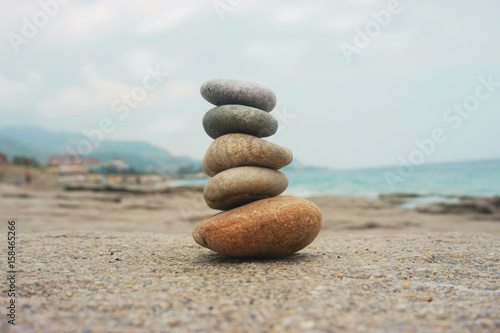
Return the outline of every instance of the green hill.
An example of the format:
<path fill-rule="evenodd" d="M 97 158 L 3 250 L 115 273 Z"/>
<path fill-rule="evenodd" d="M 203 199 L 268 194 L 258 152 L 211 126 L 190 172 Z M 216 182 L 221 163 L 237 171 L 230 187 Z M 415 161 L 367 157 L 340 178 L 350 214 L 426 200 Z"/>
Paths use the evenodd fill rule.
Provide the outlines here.
<path fill-rule="evenodd" d="M 9 127 L 0 129 L 0 152 L 5 153 L 10 160 L 15 156 L 27 156 L 35 158 L 45 166 L 51 156 L 62 156 L 72 151 L 78 155 L 78 146 L 81 141 L 90 141 L 83 134 L 67 132 L 54 132 L 35 127 Z M 119 157 L 136 170 L 173 173 L 180 169 L 199 169 L 201 161 L 182 156 L 174 156 L 169 152 L 146 142 L 104 140 L 89 153 L 82 157 L 94 157 L 106 162 Z M 81 148 L 80 152 L 88 152 Z"/>

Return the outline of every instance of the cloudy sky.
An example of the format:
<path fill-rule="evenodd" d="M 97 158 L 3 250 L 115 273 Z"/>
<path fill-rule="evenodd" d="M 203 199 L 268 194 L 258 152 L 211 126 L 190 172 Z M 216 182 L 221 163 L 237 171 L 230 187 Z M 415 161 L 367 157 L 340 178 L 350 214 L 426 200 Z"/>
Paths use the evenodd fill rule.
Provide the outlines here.
<path fill-rule="evenodd" d="M 500 158 L 500 26 L 498 1 L 362 0 L 340 1 L 240 0 L 120 1 L 43 0 L 39 1 L 0 0 L 0 127 L 30 125 L 58 131 L 76 131 L 98 129 L 103 119 L 109 119 L 106 139 L 147 141 L 177 154 L 201 158 L 211 141 L 202 129 L 201 118 L 212 106 L 199 95 L 200 84 L 212 78 L 233 78 L 259 82 L 275 90 L 279 103 L 273 113 L 279 121 L 281 130 L 270 140 L 291 149 L 302 163 L 339 168 L 397 165 L 401 159 L 422 159 L 425 163 L 477 159 Z"/>

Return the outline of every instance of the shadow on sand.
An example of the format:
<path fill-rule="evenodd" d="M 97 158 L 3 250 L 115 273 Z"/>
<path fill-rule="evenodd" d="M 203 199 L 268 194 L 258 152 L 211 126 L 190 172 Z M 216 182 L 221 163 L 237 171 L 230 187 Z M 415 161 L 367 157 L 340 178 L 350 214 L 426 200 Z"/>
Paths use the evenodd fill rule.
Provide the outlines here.
<path fill-rule="evenodd" d="M 289 266 L 312 262 L 318 259 L 321 259 L 322 255 L 318 254 L 302 253 L 296 253 L 289 256 L 277 258 L 240 258 L 228 257 L 215 253 L 210 253 L 208 254 L 201 254 L 196 257 L 195 262 L 196 264 L 205 265 L 212 265 L 217 266 L 222 265 L 237 265 L 242 264 L 242 265 L 251 263 L 256 264 L 271 265 L 275 264 L 286 265 L 291 265 Z"/>

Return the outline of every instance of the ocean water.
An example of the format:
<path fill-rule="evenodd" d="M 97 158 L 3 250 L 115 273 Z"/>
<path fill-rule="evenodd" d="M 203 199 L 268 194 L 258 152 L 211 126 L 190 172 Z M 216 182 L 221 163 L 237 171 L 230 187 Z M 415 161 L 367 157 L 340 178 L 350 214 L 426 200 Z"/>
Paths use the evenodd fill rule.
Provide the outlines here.
<path fill-rule="evenodd" d="M 381 194 L 403 193 L 410 194 L 417 194 L 425 196 L 448 196 L 452 195 L 465 196 L 500 196 L 500 160 L 481 161 L 458 163 L 427 165 L 416 167 L 410 172 L 404 170 L 400 173 L 397 167 L 387 168 L 344 170 L 314 170 L 294 171 L 284 169 L 289 181 L 289 186 L 285 193 L 304 197 L 316 195 L 332 195 L 377 196 Z M 209 179 L 180 181 L 177 184 L 205 184 Z"/>

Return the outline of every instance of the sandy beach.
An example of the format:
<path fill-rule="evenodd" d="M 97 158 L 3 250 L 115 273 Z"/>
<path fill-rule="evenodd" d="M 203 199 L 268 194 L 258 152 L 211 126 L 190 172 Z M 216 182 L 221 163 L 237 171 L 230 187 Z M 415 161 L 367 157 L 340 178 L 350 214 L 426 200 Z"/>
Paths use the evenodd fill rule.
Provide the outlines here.
<path fill-rule="evenodd" d="M 17 218 L 20 233 L 87 230 L 113 232 L 151 232 L 167 234 L 190 234 L 194 226 L 204 218 L 214 215 L 220 211 L 208 208 L 203 198 L 203 187 L 164 187 L 116 186 L 114 191 L 94 191 L 89 189 L 66 191 L 54 186 L 45 186 L 31 187 L 0 184 L 0 210 L 5 218 Z M 435 204 L 415 209 L 406 209 L 400 206 L 407 201 L 415 199 L 407 195 L 385 195 L 377 198 L 338 196 L 321 196 L 308 198 L 320 207 L 323 215 L 323 227 L 319 237 L 333 235 L 356 234 L 362 235 L 425 232 L 482 232 L 494 234 L 500 234 L 500 198 L 478 198 L 470 197 L 458 198 L 459 204 Z"/>
<path fill-rule="evenodd" d="M 374 198 L 331 196 L 309 198 L 321 208 L 323 215 L 323 229 L 313 244 L 297 254 L 280 260 L 241 260 L 225 258 L 197 245 L 189 234 L 201 219 L 217 212 L 205 206 L 200 188 L 185 187 L 162 189 L 127 188 L 131 191 L 64 191 L 55 187 L 17 187 L 3 183 L 0 187 L 0 209 L 7 233 L 7 219 L 16 219 L 18 284 L 16 326 L 9 325 L 5 317 L 1 324 L 2 330 L 30 332 L 121 332 L 126 331 L 149 332 L 193 331 L 266 332 L 355 332 L 384 330 L 392 332 L 497 331 L 500 327 L 498 278 L 500 206 L 497 198 L 459 198 L 459 204 L 436 204 L 416 209 L 405 209 L 400 206 L 413 198 L 397 195 Z M 7 305 L 8 281 L 2 282 L 2 308 Z"/>
<path fill-rule="evenodd" d="M 500 332 L 500 94 L 500 1 L 363 1 L 83 1 L 42 0 L 38 1 L 0 1 L 0 23 L 4 32 L 0 77 L 0 333 L 217 332 L 377 333 Z"/>

